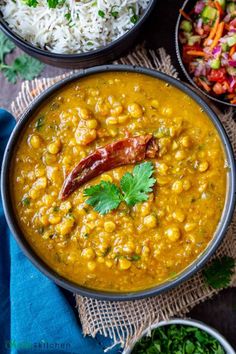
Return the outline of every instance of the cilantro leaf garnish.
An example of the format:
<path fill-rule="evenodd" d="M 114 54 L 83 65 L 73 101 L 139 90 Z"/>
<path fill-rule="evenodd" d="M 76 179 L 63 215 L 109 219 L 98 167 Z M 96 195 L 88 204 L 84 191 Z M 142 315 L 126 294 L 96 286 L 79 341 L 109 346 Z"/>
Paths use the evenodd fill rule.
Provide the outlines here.
<path fill-rule="evenodd" d="M 137 165 L 134 169 L 132 174 L 128 172 L 122 178 L 120 183 L 124 195 L 123 199 L 127 204 L 129 206 L 134 206 L 136 203 L 145 201 L 148 199 L 148 195 L 152 190 L 152 188 L 156 181 L 155 179 L 151 177 L 153 173 L 153 164 L 150 162 L 144 162 L 144 163 Z"/>
<path fill-rule="evenodd" d="M 209 267 L 203 270 L 203 275 L 206 283 L 215 289 L 218 289 L 226 287 L 230 284 L 231 278 L 234 272 L 235 261 L 232 257 L 226 256 L 221 257 L 223 258 L 218 258 L 213 260 Z"/>
<path fill-rule="evenodd" d="M 114 184 L 109 182 L 101 181 L 101 183 L 90 187 L 84 190 L 84 196 L 89 197 L 86 202 L 88 204 L 94 207 L 94 209 L 103 215 L 114 209 L 118 208 L 119 204 L 123 201 L 129 206 L 134 206 L 136 203 L 146 201 L 148 198 L 148 193 L 152 192 L 152 188 L 156 181 L 152 176 L 153 172 L 153 164 L 150 162 L 145 162 L 133 168 L 133 173 L 127 173 L 122 177 L 119 188 Z"/>
<path fill-rule="evenodd" d="M 85 196 L 89 196 L 90 198 L 85 202 L 88 204 L 94 207 L 94 209 L 98 212 L 103 215 L 114 209 L 116 209 L 119 205 L 121 201 L 121 194 L 119 188 L 115 185 L 109 182 L 103 181 L 101 181 L 101 183 L 97 185 L 89 187 L 90 188 L 85 189 L 84 194 Z"/>

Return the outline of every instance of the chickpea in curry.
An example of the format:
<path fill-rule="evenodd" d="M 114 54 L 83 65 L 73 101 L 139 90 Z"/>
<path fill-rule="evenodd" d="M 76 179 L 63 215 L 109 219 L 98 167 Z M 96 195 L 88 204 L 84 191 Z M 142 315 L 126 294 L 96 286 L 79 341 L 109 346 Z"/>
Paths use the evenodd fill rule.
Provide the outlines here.
<path fill-rule="evenodd" d="M 89 76 L 64 86 L 40 108 L 23 132 L 19 140 L 12 163 L 12 175 L 13 181 L 12 196 L 19 224 L 27 240 L 38 255 L 53 269 L 65 278 L 83 286 L 95 289 L 117 292 L 136 291 L 152 287 L 170 280 L 184 270 L 202 254 L 214 236 L 215 231 L 220 220 L 225 201 L 227 174 L 224 152 L 217 131 L 203 110 L 188 96 L 176 88 L 160 80 L 142 74 L 122 72 L 109 72 Z M 133 171 L 135 164 L 129 164 L 113 168 L 91 179 L 75 190 L 64 201 L 60 196 L 60 191 L 67 176 L 80 161 L 100 147 L 131 137 L 144 136 L 151 133 L 155 138 L 158 145 L 158 155 L 151 159 L 154 169 L 153 175 L 156 182 L 146 201 L 138 203 L 131 207 L 123 202 L 114 210 L 102 215 L 86 202 L 84 190 L 103 181 L 109 182 L 118 186 L 125 173 Z"/>

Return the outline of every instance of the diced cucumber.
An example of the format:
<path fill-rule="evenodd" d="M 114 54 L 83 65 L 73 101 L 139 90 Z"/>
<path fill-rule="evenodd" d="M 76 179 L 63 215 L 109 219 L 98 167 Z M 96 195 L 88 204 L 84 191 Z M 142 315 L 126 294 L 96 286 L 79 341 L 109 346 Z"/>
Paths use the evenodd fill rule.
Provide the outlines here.
<path fill-rule="evenodd" d="M 214 8 L 210 6 L 206 6 L 203 10 L 201 14 L 201 17 L 208 20 L 214 20 L 217 15 L 217 10 Z"/>
<path fill-rule="evenodd" d="M 236 10 L 236 3 L 235 2 L 231 2 L 229 3 L 228 3 L 227 7 L 227 11 L 231 14 L 235 12 Z"/>
<path fill-rule="evenodd" d="M 194 36 L 190 36 L 188 40 L 188 45 L 194 45 L 196 43 L 200 43 L 201 39 L 201 36 L 195 35 Z"/>
<path fill-rule="evenodd" d="M 223 53 L 224 52 L 228 52 L 229 51 L 229 47 L 227 43 L 222 43 L 221 45 Z"/>
<path fill-rule="evenodd" d="M 221 63 L 220 58 L 217 58 L 212 60 L 210 65 L 212 69 L 219 69 L 221 65 Z"/>
<path fill-rule="evenodd" d="M 219 3 L 223 10 L 224 10 L 226 5 L 226 1 L 224 0 L 214 0 L 217 1 Z"/>
<path fill-rule="evenodd" d="M 236 44 L 236 34 L 232 36 L 227 38 L 227 43 L 229 47 L 231 47 Z"/>
<path fill-rule="evenodd" d="M 229 75 L 235 76 L 236 74 L 236 68 L 234 67 L 228 66 L 226 69 Z"/>
<path fill-rule="evenodd" d="M 191 32 L 192 30 L 192 23 L 190 21 L 184 20 L 181 22 L 180 29 L 181 29 L 186 32 Z"/>

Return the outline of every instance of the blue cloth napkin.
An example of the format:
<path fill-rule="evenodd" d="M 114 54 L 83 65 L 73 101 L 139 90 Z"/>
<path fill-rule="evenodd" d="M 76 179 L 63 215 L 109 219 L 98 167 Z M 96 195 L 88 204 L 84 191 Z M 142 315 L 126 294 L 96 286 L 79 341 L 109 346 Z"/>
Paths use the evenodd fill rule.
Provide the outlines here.
<path fill-rule="evenodd" d="M 72 294 L 60 288 L 35 268 L 22 252 L 11 234 L 5 220 L 1 200 L 0 202 L 0 354 L 23 354 L 34 353 L 53 354 L 69 353 L 82 354 L 102 354 L 105 347 L 111 345 L 110 340 L 101 336 L 95 338 L 95 339 L 83 336 L 80 324 L 76 313 L 74 300 Z M 15 120 L 10 113 L 0 109 L 0 164 L 1 164 L 5 147 L 8 139 L 15 124 Z M 113 354 L 121 353 L 121 349 L 115 348 L 108 353 Z"/>

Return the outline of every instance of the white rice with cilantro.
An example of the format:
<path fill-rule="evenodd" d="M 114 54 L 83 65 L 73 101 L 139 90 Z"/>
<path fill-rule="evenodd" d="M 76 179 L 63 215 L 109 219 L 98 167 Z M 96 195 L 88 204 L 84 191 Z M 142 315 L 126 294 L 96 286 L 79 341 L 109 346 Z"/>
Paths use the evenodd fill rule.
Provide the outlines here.
<path fill-rule="evenodd" d="M 147 7 L 150 0 L 96 0 L 37 0 L 5 0 L 1 7 L 1 11 L 5 20 L 13 31 L 32 44 L 55 53 L 77 53 L 86 52 L 97 49 L 110 43 L 118 38 L 131 29 L 142 15 Z"/>

